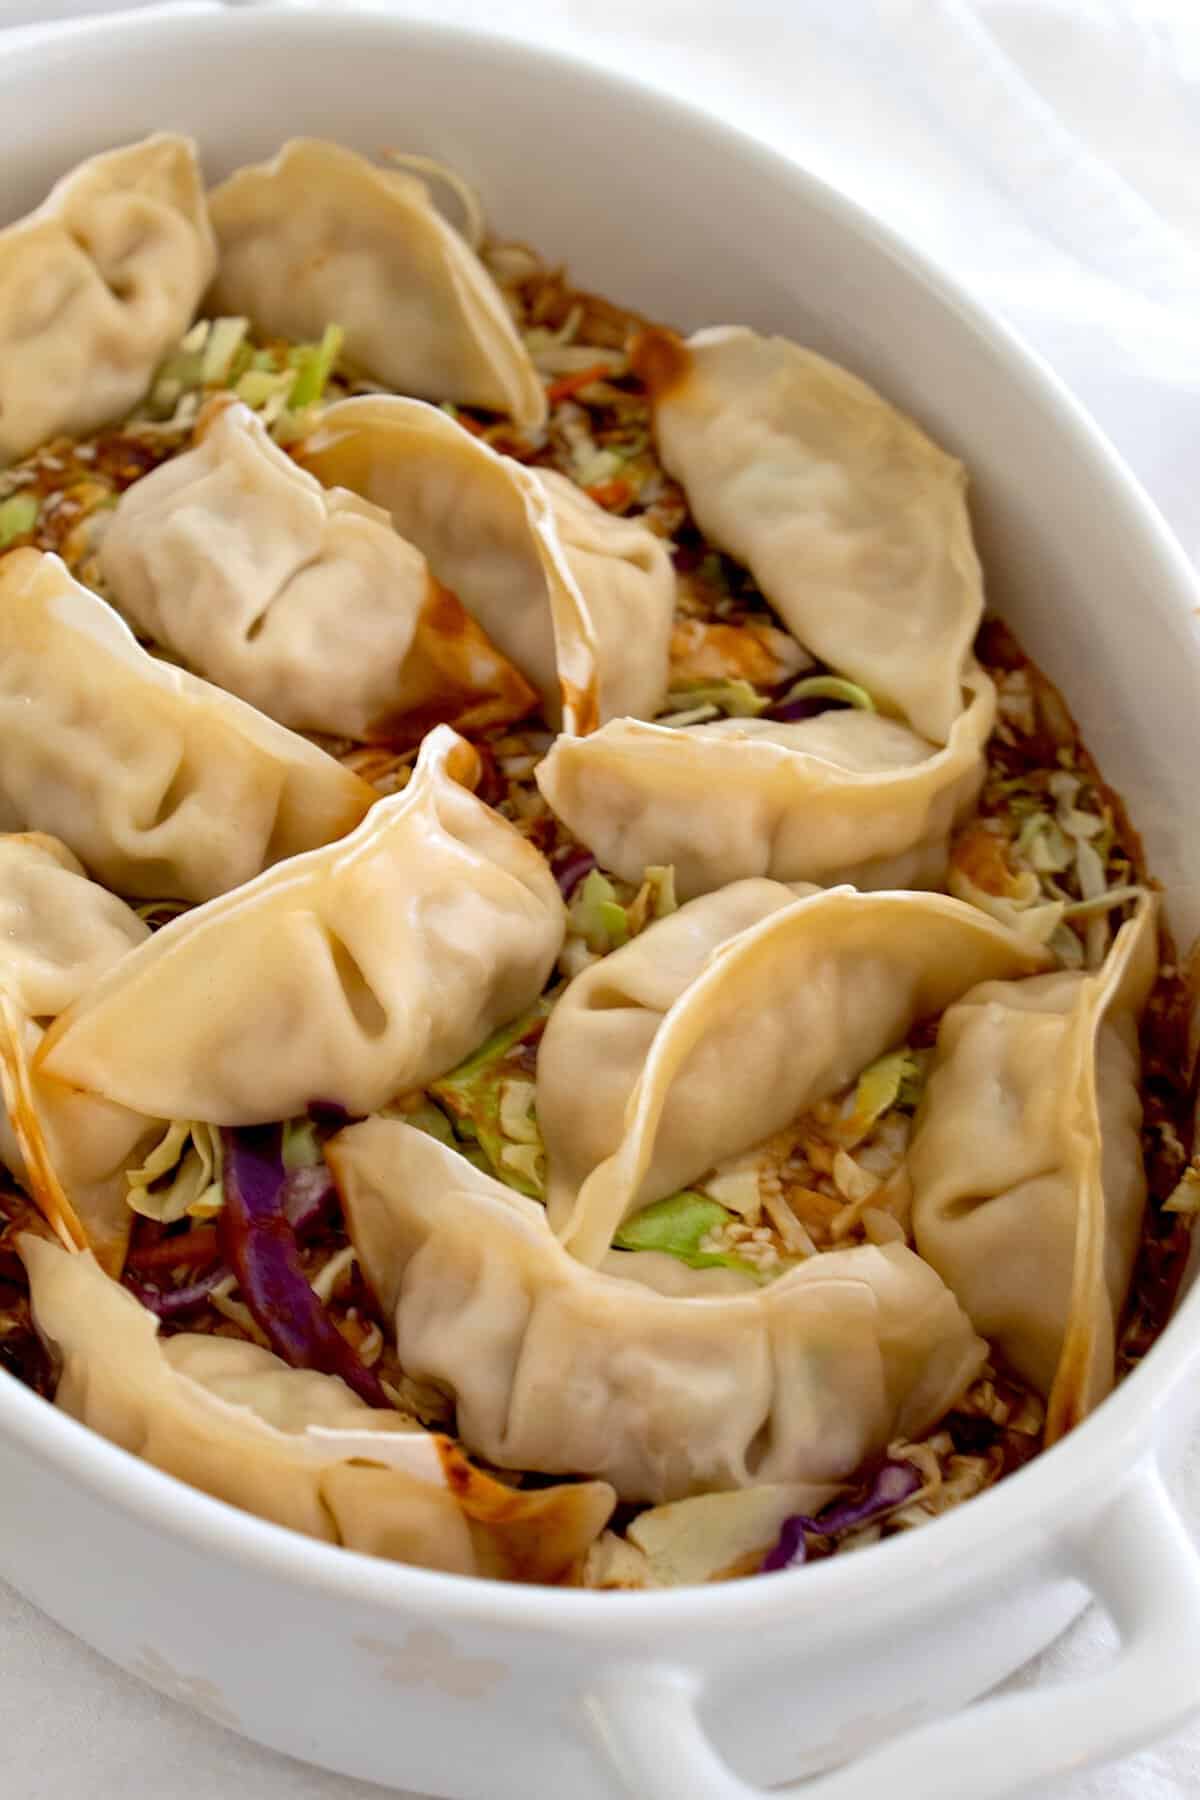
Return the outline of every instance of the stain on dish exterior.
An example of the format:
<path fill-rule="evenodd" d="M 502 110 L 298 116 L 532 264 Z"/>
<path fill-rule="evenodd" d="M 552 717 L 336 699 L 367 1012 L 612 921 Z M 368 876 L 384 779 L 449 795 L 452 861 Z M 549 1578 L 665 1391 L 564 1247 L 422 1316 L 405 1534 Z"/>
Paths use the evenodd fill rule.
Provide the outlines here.
<path fill-rule="evenodd" d="M 230 1705 L 222 1689 L 206 1677 L 187 1674 L 176 1668 L 163 1653 L 150 1645 L 144 1643 L 126 1666 L 129 1673 L 151 1686 L 170 1700 L 191 1708 L 217 1723 L 235 1731 L 244 1730 L 241 1719 Z"/>
<path fill-rule="evenodd" d="M 497 1659 L 466 1655 L 457 1649 L 449 1634 L 436 1628 L 422 1627 L 411 1630 L 401 1643 L 359 1635 L 353 1642 L 376 1663 L 380 1678 L 395 1686 L 407 1688 L 429 1686 L 451 1699 L 470 1702 L 490 1698 L 498 1686 L 510 1673 L 508 1665 Z"/>

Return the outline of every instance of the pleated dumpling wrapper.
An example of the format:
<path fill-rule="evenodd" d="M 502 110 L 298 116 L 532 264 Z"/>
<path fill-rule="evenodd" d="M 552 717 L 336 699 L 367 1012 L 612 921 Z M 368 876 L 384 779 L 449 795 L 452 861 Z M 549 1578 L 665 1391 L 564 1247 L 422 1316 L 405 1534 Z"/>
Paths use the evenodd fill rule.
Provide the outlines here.
<path fill-rule="evenodd" d="M 954 722 L 947 745 L 940 749 L 895 720 L 858 708 L 829 711 L 798 722 L 739 717 L 680 728 L 626 719 L 613 721 L 585 738 L 560 735 L 537 770 L 537 782 L 550 807 L 607 869 L 637 883 L 648 865 L 672 865 L 678 895 L 686 900 L 740 879 L 763 875 L 784 882 L 851 883 L 864 889 L 937 887 L 946 879 L 951 831 L 973 808 L 985 774 L 984 749 L 995 716 L 995 690 L 989 678 L 976 666 L 964 677 L 971 702 Z M 728 803 L 714 805 L 714 795 L 730 795 Z"/>
<path fill-rule="evenodd" d="M 229 1125 L 265 1123 L 293 1117 L 318 1100 L 363 1115 L 449 1071 L 493 1031 L 533 1004 L 552 968 L 565 934 L 565 907 L 543 855 L 471 791 L 480 769 L 476 751 L 446 726 L 427 736 L 408 787 L 377 804 L 360 827 L 343 841 L 282 864 L 241 889 L 169 923 L 61 1017 L 43 1042 L 38 1063 L 49 1076 L 160 1117 Z"/>
<path fill-rule="evenodd" d="M 214 271 L 216 256 L 194 144 L 190 138 L 158 133 L 139 142 L 92 157 L 62 178 L 35 212 L 0 231 L 0 464 L 15 460 L 58 435 L 80 436 L 128 413 L 145 394 L 160 360 L 188 329 Z"/>
<path fill-rule="evenodd" d="M 541 474 L 497 453 L 433 406 L 389 396 L 354 398 L 330 405 L 295 454 L 325 485 L 346 487 L 389 512 L 398 533 L 424 553 L 436 578 L 451 589 L 501 651 L 535 685 L 550 723 L 581 735 L 616 715 L 653 716 L 666 697 L 675 591 L 674 572 L 664 543 L 638 523 L 608 514 L 562 477 Z"/>
<path fill-rule="evenodd" d="M 46 1025 L 149 936 L 149 928 L 127 904 L 90 880 L 65 844 L 40 834 L 0 835 L 0 1090 L 4 1104 L 0 1125 L 0 1160 L 23 1186 L 63 1241 L 75 1248 L 92 1247 L 105 1269 L 120 1271 L 133 1218 L 125 1201 L 125 1172 L 156 1128 L 151 1120 L 94 1096 L 77 1094 L 35 1077 L 29 1065 Z"/>
<path fill-rule="evenodd" d="M 449 591 L 436 582 L 422 553 L 399 537 L 385 512 L 343 489 L 326 490 L 274 443 L 262 422 L 244 404 L 223 404 L 203 419 L 195 447 L 139 480 L 122 495 L 99 550 L 100 569 L 108 591 L 138 628 L 193 669 L 290 728 L 374 741 L 418 741 L 424 730 L 440 721 L 471 731 L 521 718 L 537 704 L 534 692 Z"/>
<path fill-rule="evenodd" d="M 379 168 L 357 152 L 323 140 L 300 138 L 288 141 L 270 162 L 241 168 L 208 195 L 220 255 L 211 303 L 216 311 L 247 316 L 261 334 L 304 341 L 319 338 L 331 322 L 343 327 L 346 357 L 369 377 L 404 394 L 495 410 L 529 431 L 541 427 L 547 414 L 544 389 L 497 286 L 470 245 L 436 210 L 424 180 L 400 170 Z"/>
<path fill-rule="evenodd" d="M 244 1340 L 189 1333 L 160 1338 L 157 1321 L 131 1294 L 102 1274 L 91 1255 L 74 1255 L 28 1233 L 18 1244 L 28 1272 L 34 1320 L 41 1335 L 56 1346 L 63 1363 L 55 1400 L 60 1409 L 157 1468 L 250 1513 L 327 1542 L 432 1569 L 548 1583 L 569 1577 L 613 1511 L 614 1494 L 597 1482 L 523 1493 L 501 1485 L 469 1465 L 457 1447 L 399 1414 L 372 1409 L 335 1376 L 291 1368 L 269 1351 Z"/>
<path fill-rule="evenodd" d="M 685 340 L 655 328 L 637 340 L 632 358 L 650 393 L 660 458 L 683 488 L 704 537 L 748 567 L 765 596 L 799 641 L 823 660 L 867 689 L 881 710 L 894 713 L 932 743 L 944 745 L 963 706 L 962 687 L 983 604 L 982 575 L 971 532 L 963 467 L 862 381 L 836 365 L 780 337 L 765 338 L 743 327 L 716 327 Z"/>
<path fill-rule="evenodd" d="M 314 746 L 209 683 L 147 654 L 108 603 L 76 582 L 58 557 L 22 547 L 3 556 L 0 568 L 0 829 L 51 831 L 107 886 L 125 895 L 201 901 L 231 889 L 271 864 L 337 838 L 357 824 L 377 797 L 370 786 Z"/>
<path fill-rule="evenodd" d="M 137 945 L 151 937 L 149 927 L 128 904 L 87 877 L 81 864 L 61 841 L 41 833 L 0 834 L 0 986 L 27 1017 L 42 1021 L 56 1017 Z"/>
<path fill-rule="evenodd" d="M 1047 968 L 1047 952 L 963 902 L 934 894 L 833 889 L 797 898 L 789 888 L 757 878 L 689 902 L 574 978 L 549 1017 L 537 1059 L 536 1110 L 547 1154 L 549 1220 L 569 1249 L 589 1264 L 602 1260 L 623 1220 L 640 1207 L 679 1191 L 727 1158 L 757 1145 L 851 1081 L 876 1057 L 905 1040 L 916 1021 L 935 1016 L 981 980 L 1023 977 Z"/>
<path fill-rule="evenodd" d="M 1048 1402 L 1047 1439 L 1053 1443 L 1103 1399 L 1115 1380 L 1116 1332 L 1139 1245 L 1146 1190 L 1140 1135 L 1138 1020 L 1154 981 L 1157 962 L 1156 900 L 1148 892 L 1121 928 L 1102 968 L 1094 973 L 1060 972 L 1019 984 L 988 983 L 968 993 L 945 1014 L 911 1143 L 912 1219 L 917 1249 L 945 1278 L 977 1325 Z"/>
<path fill-rule="evenodd" d="M 374 1118 L 338 1134 L 327 1152 L 363 1271 L 396 1328 L 399 1359 L 410 1375 L 449 1387 L 463 1443 L 499 1467 L 594 1476 L 610 1482 L 624 1501 L 658 1503 L 699 1493 L 787 1481 L 838 1482 L 899 1435 L 919 1437 L 959 1398 L 984 1363 L 986 1348 L 939 1277 L 904 1246 L 862 1246 L 813 1258 L 755 1292 L 679 1299 L 580 1264 L 554 1237 L 540 1205 L 491 1179 L 454 1151 L 397 1119 Z"/>

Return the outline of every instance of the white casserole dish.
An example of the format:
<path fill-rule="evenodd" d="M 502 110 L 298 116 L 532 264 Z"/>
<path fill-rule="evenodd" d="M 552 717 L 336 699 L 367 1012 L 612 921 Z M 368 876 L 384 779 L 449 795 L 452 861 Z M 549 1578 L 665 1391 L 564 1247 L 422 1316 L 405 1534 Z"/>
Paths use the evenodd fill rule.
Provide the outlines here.
<path fill-rule="evenodd" d="M 860 1756 L 802 1790 L 807 1800 L 872 1800 L 883 1792 L 946 1800 L 999 1800 L 1058 1770 L 1125 1753 L 1200 1709 L 1200 1564 L 1161 1482 L 1200 1417 L 1200 1293 L 1194 1290 L 1144 1365 L 1062 1446 L 937 1525 L 856 1555 L 765 1579 L 666 1594 L 622 1595 L 511 1588 L 371 1561 L 286 1533 L 181 1486 L 89 1433 L 11 1380 L 0 1383 L 0 1572 L 52 1616 L 125 1668 L 260 1742 L 344 1773 L 467 1800 L 504 1800 L 548 1790 L 579 1800 L 728 1800 Z M 719 125 L 608 74 L 488 38 L 372 16 L 214 9 L 82 26 L 0 64 L 6 151 L 0 217 L 20 214 L 77 158 L 161 126 L 195 133 L 214 177 L 303 131 L 371 149 L 390 142 L 439 155 L 478 183 L 494 223 L 569 261 L 578 281 L 685 328 L 725 319 L 788 332 L 865 374 L 968 462 L 991 598 L 1041 665 L 1062 684 L 1108 779 L 1128 797 L 1182 944 L 1200 929 L 1200 861 L 1189 756 L 1200 689 L 1200 599 L 1191 569 L 1133 480 L 1050 375 L 941 276 L 821 184 Z M 1050 1640 L 1092 1594 L 1113 1612 L 1124 1642 L 1112 1668 L 1068 1687 L 966 1706 Z"/>

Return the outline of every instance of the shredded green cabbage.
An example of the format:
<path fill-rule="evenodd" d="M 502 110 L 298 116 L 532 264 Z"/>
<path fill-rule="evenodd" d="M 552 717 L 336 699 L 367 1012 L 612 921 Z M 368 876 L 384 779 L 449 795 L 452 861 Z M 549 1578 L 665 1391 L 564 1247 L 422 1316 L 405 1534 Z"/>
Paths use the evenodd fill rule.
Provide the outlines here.
<path fill-rule="evenodd" d="M 919 1099 L 924 1079 L 924 1066 L 917 1053 L 905 1047 L 884 1055 L 868 1066 L 860 1075 L 849 1111 L 839 1134 L 854 1144 L 867 1137 L 879 1121 L 895 1106 L 914 1107 Z"/>
<path fill-rule="evenodd" d="M 348 1244 L 333 1254 L 308 1284 L 323 1304 L 329 1304 L 343 1275 L 347 1273 L 357 1260 L 357 1253 L 353 1244 Z"/>
<path fill-rule="evenodd" d="M 568 908 L 567 933 L 560 969 L 570 978 L 595 960 L 622 946 L 652 923 L 678 909 L 673 866 L 648 866 L 636 890 L 631 883 L 619 882 L 593 868 L 576 889 Z"/>
<path fill-rule="evenodd" d="M 282 1159 L 285 1169 L 289 1171 L 318 1166 L 323 1160 L 323 1152 L 316 1126 L 308 1116 L 304 1115 L 285 1122 L 282 1131 Z"/>
<path fill-rule="evenodd" d="M 151 388 L 147 404 L 151 416 L 160 419 L 170 418 L 183 395 L 198 389 L 202 384 L 203 356 L 201 348 L 185 348 L 189 340 L 185 339 L 180 348 L 165 359 L 157 372 Z"/>
<path fill-rule="evenodd" d="M 1065 969 L 1080 969 L 1084 966 L 1085 958 L 1084 946 L 1075 932 L 1067 924 L 1059 922 L 1045 941 L 1048 947 Z"/>
<path fill-rule="evenodd" d="M 217 1128 L 200 1122 L 180 1121 L 172 1122 L 141 1167 L 127 1171 L 127 1204 L 135 1212 L 166 1225 L 188 1217 L 207 1220 L 219 1212 L 223 1204 L 221 1144 Z"/>
<path fill-rule="evenodd" d="M 1099 838 L 1104 831 L 1106 822 L 1102 816 L 1080 809 L 1076 803 L 1083 785 L 1082 778 L 1060 769 L 1049 776 L 1047 786 L 1056 803 L 1056 816 L 1058 824 L 1067 836 L 1076 840 Z"/>
<path fill-rule="evenodd" d="M 701 1249 L 703 1242 L 712 1232 L 724 1229 L 732 1217 L 726 1208 L 702 1193 L 685 1190 L 646 1206 L 626 1220 L 613 1238 L 614 1247 L 628 1251 L 653 1250 L 669 1254 L 693 1268 L 726 1267 L 757 1274 L 750 1264 L 733 1254 Z"/>
<path fill-rule="evenodd" d="M 1085 918 L 1105 913 L 1139 899 L 1145 890 L 1136 885 L 1124 885 L 1106 890 L 1091 898 L 1067 904 L 1064 908 L 1064 918 Z"/>
<path fill-rule="evenodd" d="M 222 386 L 229 378 L 235 357 L 242 346 L 248 330 L 248 319 L 235 317 L 223 317 L 212 321 L 202 353 L 200 368 L 200 385 Z"/>
<path fill-rule="evenodd" d="M 611 448 L 594 449 L 589 445 L 581 445 L 577 451 L 572 450 L 572 464 L 576 484 L 583 488 L 593 487 L 615 478 L 625 465 L 625 457 Z"/>
<path fill-rule="evenodd" d="M 302 433 L 306 411 L 320 401 L 340 356 L 343 340 L 342 327 L 331 323 L 318 343 L 256 349 L 250 341 L 248 321 L 238 316 L 199 321 L 160 365 L 151 388 L 146 411 L 151 418 L 185 424 L 195 417 L 205 392 L 229 391 L 259 414 L 278 442 L 286 443 Z"/>
<path fill-rule="evenodd" d="M 830 699 L 842 701 L 857 709 L 873 712 L 877 710 L 870 694 L 861 686 L 842 677 L 831 675 L 817 675 L 803 678 L 795 684 L 784 697 L 782 704 L 808 699 Z"/>
<path fill-rule="evenodd" d="M 296 371 L 295 378 L 288 399 L 288 409 L 297 412 L 318 402 L 335 367 L 344 341 L 344 332 L 342 326 L 332 323 L 327 325 L 319 343 L 300 347 L 292 351 L 290 358 Z"/>
<path fill-rule="evenodd" d="M 508 1144 L 499 1150 L 497 1171 L 508 1184 L 534 1198 L 543 1198 L 545 1190 L 545 1153 L 539 1143 Z"/>
<path fill-rule="evenodd" d="M 614 884 L 597 869 L 592 869 L 575 891 L 568 909 L 568 931 L 584 940 L 593 955 L 602 956 L 624 944 L 630 937 L 629 923 L 625 907 L 620 904 Z"/>
<path fill-rule="evenodd" d="M 1072 845 L 1055 819 L 1046 811 L 1035 811 L 1026 818 L 1013 846 L 1013 853 L 1016 861 L 1028 863 L 1031 869 L 1040 874 L 1063 873 L 1072 866 L 1074 855 Z"/>
<path fill-rule="evenodd" d="M 513 1054 L 548 1015 L 549 1003 L 544 999 L 528 1013 L 496 1033 L 458 1068 L 430 1086 L 428 1093 L 453 1123 L 454 1137 L 476 1142 L 491 1172 L 508 1185 L 533 1198 L 542 1199 L 545 1189 L 545 1157 L 534 1108 L 534 1085 L 525 1068 L 514 1067 Z M 424 1121 L 416 1114 L 404 1114 L 405 1119 L 445 1141 L 450 1141 L 433 1121 Z"/>
<path fill-rule="evenodd" d="M 1022 777 L 992 785 L 991 792 L 1002 800 L 1010 829 L 1015 835 L 1005 848 L 1013 870 L 1002 897 L 983 894 L 959 865 L 952 867 L 949 890 L 1048 946 L 1065 968 L 1099 968 L 1109 947 L 1120 909 L 1137 900 L 1142 890 L 1120 844 L 1109 805 L 1086 778 L 1068 768 L 1057 768 L 1043 777 Z"/>
<path fill-rule="evenodd" d="M 294 383 L 294 378 L 290 371 L 269 371 L 252 367 L 240 376 L 234 390 L 237 397 L 254 410 L 259 410 L 275 398 L 290 393 Z"/>
<path fill-rule="evenodd" d="M 1200 1171 L 1193 1161 L 1185 1170 L 1179 1181 L 1163 1205 L 1163 1211 L 1188 1216 L 1200 1213 Z"/>
<path fill-rule="evenodd" d="M 667 695 L 666 710 L 668 715 L 687 713 L 694 709 L 711 708 L 727 717 L 756 717 L 766 710 L 769 701 L 758 694 L 748 681 L 740 677 L 720 680 L 700 680 L 684 682 Z"/>
<path fill-rule="evenodd" d="M 1105 894 L 1106 880 L 1103 862 L 1092 842 L 1085 838 L 1078 841 L 1075 847 L 1075 862 L 1081 897 L 1084 902 L 1097 900 Z"/>
<path fill-rule="evenodd" d="M 644 879 L 651 889 L 651 906 L 653 918 L 657 920 L 669 915 L 678 909 L 673 865 L 661 866 L 648 866 L 645 871 Z"/>
<path fill-rule="evenodd" d="M 37 523 L 40 509 L 38 499 L 30 493 L 16 493 L 0 503 L 0 550 L 5 549 L 17 539 L 32 532 Z"/>
<path fill-rule="evenodd" d="M 1015 884 L 1016 892 L 1007 896 L 995 895 L 978 886 L 961 868 L 952 864 L 947 883 L 949 892 L 955 897 L 971 904 L 1040 945 L 1051 944 L 1064 919 L 1066 903 L 1058 900 L 1035 904 L 1042 892 L 1035 877 L 1026 885 L 1019 876 Z M 1074 935 L 1066 928 L 1068 937 Z"/>
<path fill-rule="evenodd" d="M 503 1135 L 515 1144 L 527 1146 L 540 1144 L 540 1135 L 535 1116 L 535 1085 L 531 1079 L 513 1077 L 502 1082 L 499 1089 L 499 1123 Z"/>
<path fill-rule="evenodd" d="M 438 1141 L 448 1146 L 459 1148 L 451 1122 L 447 1115 L 439 1106 L 428 1102 L 412 1110 L 384 1108 L 384 1115 L 401 1119 L 407 1124 L 433 1137 Z"/>
<path fill-rule="evenodd" d="M 900 1109 L 907 1112 L 914 1112 L 920 1103 L 933 1058 L 933 1049 L 912 1050 L 908 1048 L 904 1053 L 906 1066 L 902 1076 L 895 1104 Z"/>
<path fill-rule="evenodd" d="M 670 729 L 683 729 L 697 725 L 710 723 L 721 716 L 719 708 L 711 704 L 702 704 L 665 714 L 658 715 L 655 722 Z"/>

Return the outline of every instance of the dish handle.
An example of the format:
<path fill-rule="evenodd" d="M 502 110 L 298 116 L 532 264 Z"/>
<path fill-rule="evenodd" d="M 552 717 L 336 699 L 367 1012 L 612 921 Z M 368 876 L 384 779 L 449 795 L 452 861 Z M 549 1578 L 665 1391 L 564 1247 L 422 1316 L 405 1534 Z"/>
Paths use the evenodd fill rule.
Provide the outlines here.
<path fill-rule="evenodd" d="M 1113 1663 L 1098 1674 L 980 1701 L 893 1739 L 848 1766 L 767 1792 L 737 1778 L 706 1740 L 696 1712 L 701 1679 L 683 1668 L 646 1665 L 621 1669 L 594 1690 L 587 1701 L 602 1743 L 629 1792 L 639 1800 L 877 1800 L 880 1794 L 920 1794 L 923 1800 L 1007 1800 L 1056 1775 L 1123 1756 L 1178 1729 L 1200 1706 L 1200 1559 L 1153 1464 L 1147 1462 L 1072 1542 L 1078 1574 L 1113 1618 L 1122 1642 Z"/>

